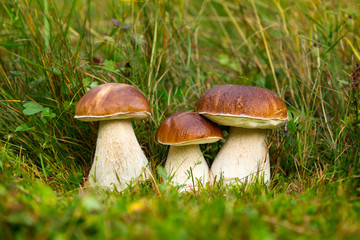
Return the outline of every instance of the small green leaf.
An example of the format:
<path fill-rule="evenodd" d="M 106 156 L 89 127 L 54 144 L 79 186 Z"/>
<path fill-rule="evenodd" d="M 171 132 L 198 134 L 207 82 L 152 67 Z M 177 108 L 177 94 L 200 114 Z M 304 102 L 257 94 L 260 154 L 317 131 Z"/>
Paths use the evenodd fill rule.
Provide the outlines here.
<path fill-rule="evenodd" d="M 227 66 L 229 65 L 230 61 L 229 57 L 227 55 L 223 54 L 220 54 L 218 55 L 220 64 Z"/>
<path fill-rule="evenodd" d="M 24 114 L 27 115 L 31 115 L 41 112 L 43 109 L 44 108 L 40 105 L 34 102 L 29 102 L 23 105 L 25 109 L 23 111 Z"/>
<path fill-rule="evenodd" d="M 83 199 L 82 204 L 85 209 L 90 212 L 95 211 L 100 211 L 101 209 L 101 204 L 97 198 L 89 196 L 84 198 Z"/>
<path fill-rule="evenodd" d="M 166 171 L 163 167 L 159 166 L 157 169 L 158 174 L 162 177 L 166 179 L 168 178 L 168 175 Z"/>
<path fill-rule="evenodd" d="M 91 83 L 91 79 L 92 78 L 87 77 L 83 78 L 83 81 L 85 86 L 89 86 Z"/>
<path fill-rule="evenodd" d="M 24 125 L 18 126 L 15 130 L 15 132 L 26 131 L 33 130 L 36 128 L 34 127 L 30 127 L 26 124 L 22 124 Z"/>
<path fill-rule="evenodd" d="M 60 74 L 61 76 L 61 70 L 55 67 L 52 68 L 52 73 L 59 76 Z"/>
<path fill-rule="evenodd" d="M 56 117 L 56 114 L 54 113 L 52 113 L 51 109 L 47 108 L 44 108 L 42 111 L 41 118 L 45 117 L 49 117 L 52 118 Z"/>
<path fill-rule="evenodd" d="M 98 82 L 96 81 L 92 81 L 92 79 L 90 78 L 84 78 L 83 80 L 85 84 L 86 88 L 87 92 L 88 91 L 97 86 L 98 86 Z"/>
<path fill-rule="evenodd" d="M 103 68 L 104 70 L 113 71 L 117 70 L 117 68 L 114 61 L 109 60 L 105 60 L 104 63 Z"/>
<path fill-rule="evenodd" d="M 346 85 L 350 85 L 350 82 L 348 81 L 339 79 L 338 81 L 343 84 Z"/>
<path fill-rule="evenodd" d="M 99 85 L 97 81 L 95 81 L 91 83 L 90 86 L 91 89 Z"/>
<path fill-rule="evenodd" d="M 169 186 L 165 184 L 161 184 L 160 183 L 159 188 L 161 191 L 165 191 L 168 187 Z"/>
<path fill-rule="evenodd" d="M 73 173 L 69 175 L 68 180 L 71 182 L 78 184 L 80 184 L 83 176 L 83 174 L 78 172 L 77 173 Z"/>

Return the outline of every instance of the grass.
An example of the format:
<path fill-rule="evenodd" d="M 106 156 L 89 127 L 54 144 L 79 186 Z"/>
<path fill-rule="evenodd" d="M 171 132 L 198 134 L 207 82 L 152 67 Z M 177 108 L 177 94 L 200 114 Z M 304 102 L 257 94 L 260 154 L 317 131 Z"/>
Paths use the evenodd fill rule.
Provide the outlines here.
<path fill-rule="evenodd" d="M 214 0 L 192 1 L 113 1 L 0 0 L 0 187 L 0 238 L 9 239 L 48 238 L 60 239 L 93 238 L 227 238 L 282 239 L 297 238 L 336 239 L 358 239 L 360 235 L 359 87 L 360 75 L 360 34 L 358 29 L 360 4 L 355 1 L 236 1 Z M 289 113 L 288 136 L 280 130 L 269 132 L 272 184 L 267 187 L 256 183 L 245 191 L 244 186 L 225 187 L 221 184 L 209 186 L 194 193 L 178 194 L 176 188 L 169 186 L 157 166 L 164 164 L 168 148 L 157 143 L 154 130 L 167 117 L 179 110 L 194 110 L 199 96 L 207 89 L 215 85 L 231 83 L 264 87 L 277 93 L 287 102 Z M 90 167 L 95 146 L 97 123 L 84 123 L 74 120 L 74 109 L 79 98 L 92 87 L 107 82 L 121 82 L 134 85 L 145 93 L 152 107 L 151 120 L 134 123 L 134 130 L 152 168 L 155 180 L 131 186 L 125 193 L 98 192 L 86 189 L 85 180 Z M 210 164 L 223 143 L 201 146 Z"/>

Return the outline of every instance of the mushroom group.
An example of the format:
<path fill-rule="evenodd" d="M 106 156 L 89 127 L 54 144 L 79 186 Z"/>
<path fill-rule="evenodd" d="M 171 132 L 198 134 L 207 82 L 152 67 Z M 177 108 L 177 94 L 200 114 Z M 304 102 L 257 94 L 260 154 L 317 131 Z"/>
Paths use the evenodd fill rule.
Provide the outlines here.
<path fill-rule="evenodd" d="M 140 177 L 146 178 L 148 161 L 141 148 L 134 133 L 132 126 L 131 121 L 145 119 L 150 116 L 150 106 L 148 101 L 142 92 L 136 88 L 127 84 L 113 83 L 98 85 L 81 97 L 76 107 L 75 112 L 75 118 L 82 121 L 100 121 L 94 159 L 88 178 L 91 185 L 95 185 L 95 183 L 100 187 L 112 190 L 115 188 L 119 191 L 123 190 L 132 180 Z"/>
<path fill-rule="evenodd" d="M 156 134 L 159 143 L 170 146 L 165 165 L 165 169 L 173 182 L 181 186 L 183 190 L 195 189 L 198 183 L 204 184 L 209 180 L 223 179 L 225 183 L 242 182 L 252 182 L 260 178 L 266 182 L 270 182 L 270 170 L 269 149 L 266 138 L 268 129 L 274 129 L 284 124 L 287 120 L 287 109 L 285 103 L 275 94 L 265 88 L 237 85 L 220 85 L 206 91 L 200 98 L 197 105 L 197 112 L 184 111 L 175 113 L 161 123 Z M 134 179 L 145 179 L 148 175 L 148 161 L 139 144 L 133 130 L 131 121 L 145 119 L 150 116 L 150 105 L 143 93 L 135 87 L 126 84 L 114 83 L 108 83 L 93 88 L 82 97 L 75 108 L 75 118 L 82 121 L 100 121 L 94 159 L 89 175 L 89 181 L 91 185 L 97 185 L 103 188 L 122 190 Z M 212 143 L 224 138 L 218 124 L 231 127 L 225 143 L 215 158 L 210 170 L 200 149 L 199 144 Z"/>

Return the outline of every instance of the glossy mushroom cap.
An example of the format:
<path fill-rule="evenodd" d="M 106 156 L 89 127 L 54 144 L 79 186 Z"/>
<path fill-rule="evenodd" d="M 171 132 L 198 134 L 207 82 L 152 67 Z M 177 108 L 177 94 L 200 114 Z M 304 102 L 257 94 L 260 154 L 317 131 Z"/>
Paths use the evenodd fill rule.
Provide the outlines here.
<path fill-rule="evenodd" d="M 208 90 L 203 94 L 198 102 L 197 108 L 197 112 L 217 123 L 222 125 L 247 128 L 251 128 L 274 129 L 284 124 L 287 120 L 287 108 L 283 100 L 272 92 L 266 89 L 258 87 L 237 85 L 220 85 Z"/>
<path fill-rule="evenodd" d="M 80 100 L 76 106 L 75 113 L 75 118 L 82 121 L 95 121 L 117 119 L 147 119 L 150 115 L 150 106 L 148 101 L 142 92 L 136 88 L 130 85 L 118 83 L 107 83 L 95 87 L 85 94 Z"/>
<path fill-rule="evenodd" d="M 223 138 L 221 130 L 217 125 L 211 122 L 197 113 L 193 112 L 186 112 L 182 111 L 176 113 L 172 115 L 163 122 L 159 127 L 157 131 L 157 139 L 161 144 L 170 145 L 182 146 L 194 144 L 199 144 L 210 143 L 215 142 Z"/>

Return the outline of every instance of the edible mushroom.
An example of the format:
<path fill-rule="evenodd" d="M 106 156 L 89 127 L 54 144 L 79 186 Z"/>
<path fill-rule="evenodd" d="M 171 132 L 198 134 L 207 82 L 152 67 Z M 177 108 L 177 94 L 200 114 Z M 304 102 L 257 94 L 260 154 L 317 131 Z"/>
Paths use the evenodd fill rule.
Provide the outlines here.
<path fill-rule="evenodd" d="M 208 90 L 201 96 L 197 106 L 197 112 L 211 120 L 221 125 L 230 126 L 230 131 L 225 143 L 217 155 L 211 167 L 210 174 L 211 178 L 222 176 L 225 183 L 231 183 L 238 178 L 242 182 L 248 181 L 252 182 L 258 177 L 264 175 L 264 182 L 270 182 L 270 166 L 268 148 L 266 140 L 266 129 L 274 129 L 284 124 L 287 120 L 287 109 L 284 101 L 272 92 L 263 88 L 257 87 L 237 85 L 220 85 Z"/>
<path fill-rule="evenodd" d="M 83 95 L 76 106 L 75 113 L 75 118 L 82 121 L 100 121 L 94 159 L 89 175 L 89 180 L 91 185 L 98 184 L 98 186 L 112 190 L 116 187 L 118 191 L 122 190 L 128 185 L 130 181 L 141 176 L 146 177 L 148 161 L 141 148 L 134 133 L 132 126 L 131 121 L 145 119 L 150 116 L 150 106 L 148 101 L 142 92 L 133 86 L 117 83 L 107 83 L 95 87 Z"/>
<path fill-rule="evenodd" d="M 198 180 L 203 184 L 207 182 L 209 178 L 209 168 L 200 149 L 199 144 L 212 143 L 217 141 L 223 138 L 221 130 L 218 126 L 205 118 L 194 112 L 186 112 L 182 111 L 174 114 L 161 123 L 157 131 L 157 139 L 161 144 L 170 145 L 168 156 L 165 165 L 166 172 L 170 175 L 174 175 L 173 182 L 180 185 L 186 185 L 181 191 L 187 191 L 194 187 Z"/>

